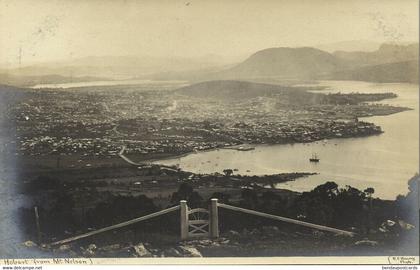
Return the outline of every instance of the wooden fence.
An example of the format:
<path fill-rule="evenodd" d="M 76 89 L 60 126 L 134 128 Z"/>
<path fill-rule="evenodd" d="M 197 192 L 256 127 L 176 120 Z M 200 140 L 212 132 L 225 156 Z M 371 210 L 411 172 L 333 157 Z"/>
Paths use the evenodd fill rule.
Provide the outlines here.
<path fill-rule="evenodd" d="M 274 220 L 285 222 L 307 227 L 318 230 L 325 231 L 354 237 L 355 233 L 339 229 L 288 218 L 265 213 L 257 211 L 219 203 L 217 199 L 211 199 L 210 209 L 209 210 L 201 208 L 192 209 L 188 208 L 187 201 L 181 200 L 179 205 L 137 218 L 100 229 L 62 240 L 49 244 L 52 246 L 64 244 L 101 233 L 130 225 L 138 222 L 143 221 L 178 210 L 180 210 L 180 229 L 181 239 L 185 240 L 196 237 L 206 237 L 215 238 L 219 237 L 219 228 L 218 207 L 230 210 L 253 215 Z"/>

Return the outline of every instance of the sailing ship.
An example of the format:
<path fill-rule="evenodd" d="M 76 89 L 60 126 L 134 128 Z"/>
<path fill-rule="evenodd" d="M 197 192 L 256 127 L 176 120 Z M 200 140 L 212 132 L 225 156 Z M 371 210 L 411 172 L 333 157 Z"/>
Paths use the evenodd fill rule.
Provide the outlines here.
<path fill-rule="evenodd" d="M 319 162 L 320 160 L 317 156 L 316 154 L 313 154 L 311 158 L 308 160 L 311 162 Z"/>
<path fill-rule="evenodd" d="M 247 147 L 241 146 L 236 149 L 239 151 L 248 151 L 256 149 L 253 147 Z"/>

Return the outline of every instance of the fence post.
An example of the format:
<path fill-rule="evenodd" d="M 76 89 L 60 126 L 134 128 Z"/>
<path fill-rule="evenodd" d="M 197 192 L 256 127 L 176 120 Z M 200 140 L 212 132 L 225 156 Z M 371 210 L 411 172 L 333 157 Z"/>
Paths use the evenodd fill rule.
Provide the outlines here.
<path fill-rule="evenodd" d="M 214 238 L 218 238 L 219 236 L 218 214 L 218 200 L 217 198 L 213 198 L 211 199 L 210 216 L 210 237 Z"/>
<path fill-rule="evenodd" d="M 181 200 L 180 203 L 180 224 L 181 236 L 181 240 L 186 240 L 188 237 L 188 214 L 187 201 L 185 200 Z"/>
<path fill-rule="evenodd" d="M 38 212 L 38 208 L 39 207 L 35 206 L 34 209 L 36 225 L 38 241 L 38 245 L 41 245 L 42 243 L 42 239 L 40 227 L 39 216 Z"/>

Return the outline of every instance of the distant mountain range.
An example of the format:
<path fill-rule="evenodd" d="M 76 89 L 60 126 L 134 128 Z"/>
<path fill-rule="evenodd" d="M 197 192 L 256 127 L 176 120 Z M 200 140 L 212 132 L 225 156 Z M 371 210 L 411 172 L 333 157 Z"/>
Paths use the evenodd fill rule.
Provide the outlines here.
<path fill-rule="evenodd" d="M 365 40 L 350 40 L 346 41 L 336 42 L 331 43 L 321 44 L 314 46 L 316 48 L 327 52 L 332 53 L 336 51 L 349 51 L 347 52 L 356 51 L 366 51 L 364 52 L 374 51 L 378 49 L 382 44 L 378 42 L 376 42 Z"/>
<path fill-rule="evenodd" d="M 198 59 L 178 58 L 167 59 L 163 58 L 118 56 L 102 57 L 89 57 L 60 62 L 24 67 L 17 69 L 0 70 L 0 83 L 9 83 L 15 85 L 27 85 L 32 82 L 41 83 L 58 83 L 80 81 L 84 80 L 128 78 L 167 80 L 185 80 L 193 82 L 216 80 L 302 80 L 332 79 L 337 80 L 359 80 L 377 82 L 418 82 L 418 71 L 419 45 L 417 43 L 408 45 L 382 44 L 377 50 L 369 51 L 336 51 L 332 53 L 310 47 L 291 48 L 285 47 L 263 49 L 253 54 L 240 63 L 230 64 L 225 60 L 215 56 Z"/>
<path fill-rule="evenodd" d="M 402 45 L 384 44 L 379 47 L 379 49 L 371 52 L 355 51 L 351 52 L 345 51 L 337 51 L 333 53 L 335 57 L 350 64 L 354 66 L 375 65 L 388 63 L 410 61 L 414 61 L 418 59 L 419 51 L 419 44 Z"/>
<path fill-rule="evenodd" d="M 37 85 L 38 84 L 47 84 L 70 83 L 77 82 L 100 81 L 110 80 L 106 78 L 85 76 L 79 77 L 75 77 L 55 75 L 28 76 L 12 75 L 6 72 L 0 73 L 0 84 L 24 87 Z"/>
<path fill-rule="evenodd" d="M 229 69 L 210 75 L 213 77 L 225 79 L 236 79 L 270 77 L 276 77 L 282 79 L 325 79 L 364 80 L 378 82 L 418 82 L 418 66 L 414 63 L 418 63 L 418 52 L 419 48 L 418 44 L 406 45 L 398 45 L 384 44 L 378 50 L 370 52 L 349 52 L 339 51 L 332 53 L 325 52 L 317 49 L 307 47 L 297 48 L 273 48 L 260 51 L 252 55 L 243 62 Z"/>
<path fill-rule="evenodd" d="M 334 79 L 341 80 L 349 80 L 366 81 L 386 83 L 396 82 L 400 82 L 419 83 L 419 76 L 418 61 L 403 61 L 405 62 L 388 63 L 376 65 L 370 65 L 356 68 L 349 70 L 338 71 L 329 76 Z"/>
<path fill-rule="evenodd" d="M 214 55 L 210 55 L 200 58 L 188 58 L 174 57 L 170 58 L 121 56 L 99 56 L 79 58 L 64 61 L 50 62 L 10 69 L 0 69 L 0 83 L 7 83 L 11 82 L 16 85 L 24 86 L 33 81 L 37 83 L 53 83 L 76 82 L 86 78 L 88 82 L 95 79 L 102 80 L 129 79 L 138 78 L 145 79 L 150 78 L 155 74 L 177 73 L 201 70 L 211 71 L 215 69 L 219 70 L 226 66 L 228 60 L 223 57 Z M 55 82 L 54 77 L 57 79 Z"/>

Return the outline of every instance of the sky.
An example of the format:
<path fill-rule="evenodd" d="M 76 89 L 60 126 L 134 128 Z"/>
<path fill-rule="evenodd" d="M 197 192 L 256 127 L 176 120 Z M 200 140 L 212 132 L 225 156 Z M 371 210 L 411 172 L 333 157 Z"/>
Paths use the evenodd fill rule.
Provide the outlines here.
<path fill-rule="evenodd" d="M 249 54 L 262 49 L 272 47 L 283 47 L 313 46 L 350 40 L 362 40 L 382 42 L 418 41 L 418 0 L 259 0 L 246 1 L 224 0 L 201 1 L 189 0 L 150 1 L 118 0 L 63 0 L 59 1 L 45 0 L 40 1 L 0 0 L 0 64 L 7 65 L 28 64 L 89 56 L 123 55 L 163 57 L 181 57 L 194 58 L 215 55 L 229 57 Z"/>

